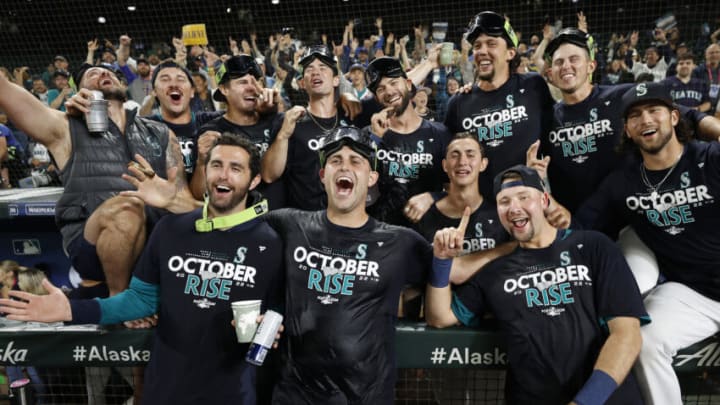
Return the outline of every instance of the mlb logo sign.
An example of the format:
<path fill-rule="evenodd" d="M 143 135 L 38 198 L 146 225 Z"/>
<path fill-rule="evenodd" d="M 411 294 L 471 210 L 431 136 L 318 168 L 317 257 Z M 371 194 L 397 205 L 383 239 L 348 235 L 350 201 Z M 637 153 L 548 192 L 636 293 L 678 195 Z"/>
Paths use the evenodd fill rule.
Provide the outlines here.
<path fill-rule="evenodd" d="M 40 255 L 42 252 L 40 243 L 38 239 L 22 239 L 18 240 L 12 240 L 13 248 L 13 253 L 16 255 Z"/>

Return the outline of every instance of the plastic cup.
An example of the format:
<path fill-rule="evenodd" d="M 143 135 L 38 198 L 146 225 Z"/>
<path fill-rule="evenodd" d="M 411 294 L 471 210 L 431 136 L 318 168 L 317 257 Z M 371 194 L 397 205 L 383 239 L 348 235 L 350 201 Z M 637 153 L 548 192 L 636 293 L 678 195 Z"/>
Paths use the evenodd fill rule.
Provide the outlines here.
<path fill-rule="evenodd" d="M 451 42 L 443 42 L 441 48 L 440 52 L 439 61 L 440 65 L 445 66 L 451 65 L 453 62 L 453 56 L 454 44 Z"/>
<path fill-rule="evenodd" d="M 256 320 L 260 313 L 261 300 L 245 300 L 231 303 L 237 338 L 239 343 L 250 343 L 252 340 L 257 328 L 257 324 Z"/>

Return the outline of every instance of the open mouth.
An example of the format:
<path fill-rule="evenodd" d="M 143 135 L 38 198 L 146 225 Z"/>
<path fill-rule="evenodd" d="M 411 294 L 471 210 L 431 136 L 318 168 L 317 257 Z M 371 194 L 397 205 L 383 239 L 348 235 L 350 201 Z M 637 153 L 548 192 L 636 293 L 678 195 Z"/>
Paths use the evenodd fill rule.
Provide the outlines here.
<path fill-rule="evenodd" d="M 345 176 L 341 176 L 336 179 L 335 183 L 337 191 L 339 195 L 349 195 L 352 191 L 354 187 L 354 184 L 351 178 Z"/>
<path fill-rule="evenodd" d="M 230 193 L 232 191 L 230 187 L 223 185 L 216 185 L 214 188 L 215 192 L 219 195 L 226 195 Z"/>
<path fill-rule="evenodd" d="M 528 223 L 528 218 L 517 218 L 519 219 L 514 219 L 510 221 L 515 229 L 521 229 L 525 227 Z"/>
<path fill-rule="evenodd" d="M 656 134 L 658 130 L 654 129 L 648 129 L 643 131 L 642 130 L 641 135 L 644 137 L 649 137 Z"/>
<path fill-rule="evenodd" d="M 323 84 L 323 81 L 320 79 L 313 79 L 315 80 L 311 80 L 311 84 L 313 87 L 317 87 Z"/>
<path fill-rule="evenodd" d="M 492 61 L 487 60 L 483 60 L 478 62 L 478 67 L 482 69 L 487 69 L 492 67 Z"/>
<path fill-rule="evenodd" d="M 181 101 L 183 95 L 182 92 L 176 91 L 172 91 L 168 94 L 171 100 L 177 102 Z"/>
<path fill-rule="evenodd" d="M 113 83 L 112 79 L 107 78 L 100 81 L 100 86 L 112 86 L 113 84 Z"/>

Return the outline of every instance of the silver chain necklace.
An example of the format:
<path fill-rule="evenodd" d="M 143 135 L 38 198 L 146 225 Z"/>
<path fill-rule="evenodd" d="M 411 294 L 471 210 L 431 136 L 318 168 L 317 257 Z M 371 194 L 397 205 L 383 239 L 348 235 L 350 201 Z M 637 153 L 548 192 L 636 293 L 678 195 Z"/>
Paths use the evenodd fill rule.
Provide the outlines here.
<path fill-rule="evenodd" d="M 309 107 L 307 110 L 306 108 L 307 114 L 310 118 L 315 124 L 317 126 L 326 134 L 330 132 L 337 127 L 339 120 L 339 114 L 337 113 L 334 115 L 335 121 L 332 127 L 328 128 L 323 127 L 316 119 L 312 113 L 310 112 Z"/>
<path fill-rule="evenodd" d="M 641 178 L 650 193 L 650 198 L 654 207 L 657 211 L 662 212 L 672 207 L 672 204 L 664 203 L 660 201 L 660 196 L 658 191 L 670 176 L 680 161 L 683 152 L 681 152 L 674 163 L 662 179 L 658 183 L 653 185 L 650 181 L 645 167 L 643 162 L 640 163 Z"/>

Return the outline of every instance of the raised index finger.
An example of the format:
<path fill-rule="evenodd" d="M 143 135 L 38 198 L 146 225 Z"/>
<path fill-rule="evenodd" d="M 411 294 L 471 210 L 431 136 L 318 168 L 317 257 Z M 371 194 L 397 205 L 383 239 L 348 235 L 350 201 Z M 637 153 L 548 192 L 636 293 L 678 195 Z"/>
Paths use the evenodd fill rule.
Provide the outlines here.
<path fill-rule="evenodd" d="M 526 158 L 528 161 L 533 160 L 537 158 L 537 152 L 539 148 L 540 140 L 538 140 L 531 144 L 526 153 Z"/>
<path fill-rule="evenodd" d="M 457 228 L 457 232 L 461 235 L 464 235 L 470 219 L 471 210 L 469 206 L 466 206 L 463 215 L 459 224 Z"/>

